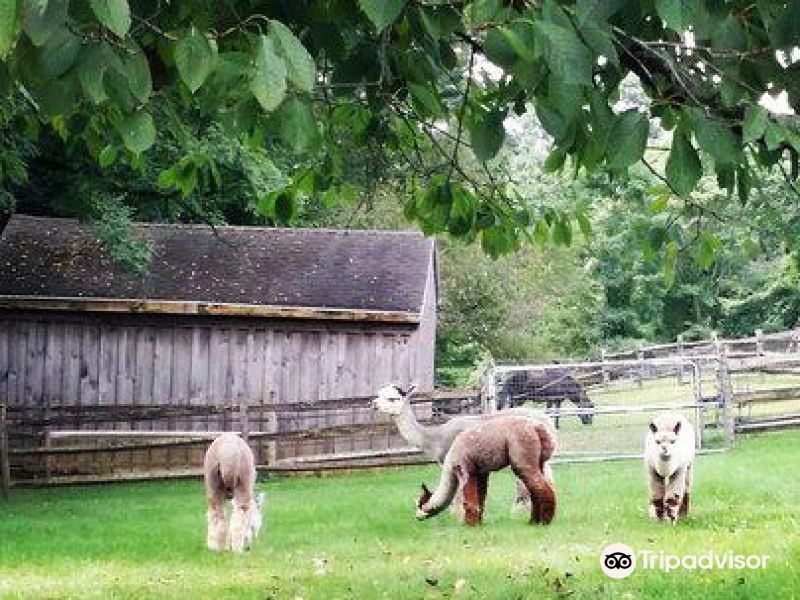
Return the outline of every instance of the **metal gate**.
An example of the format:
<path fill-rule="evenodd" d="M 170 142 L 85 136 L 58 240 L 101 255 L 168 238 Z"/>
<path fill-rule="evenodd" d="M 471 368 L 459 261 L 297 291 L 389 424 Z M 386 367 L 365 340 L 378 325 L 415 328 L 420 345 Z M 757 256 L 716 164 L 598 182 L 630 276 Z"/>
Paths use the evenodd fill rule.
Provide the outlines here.
<path fill-rule="evenodd" d="M 697 450 L 709 450 L 724 447 L 724 412 L 713 371 L 704 374 L 697 361 L 678 359 L 646 359 L 638 360 L 504 366 L 496 366 L 487 371 L 482 384 L 485 411 L 490 412 L 516 406 L 527 406 L 546 410 L 555 421 L 559 430 L 558 462 L 591 461 L 641 457 L 644 439 L 650 422 L 655 414 L 670 411 L 680 411 L 695 426 Z"/>

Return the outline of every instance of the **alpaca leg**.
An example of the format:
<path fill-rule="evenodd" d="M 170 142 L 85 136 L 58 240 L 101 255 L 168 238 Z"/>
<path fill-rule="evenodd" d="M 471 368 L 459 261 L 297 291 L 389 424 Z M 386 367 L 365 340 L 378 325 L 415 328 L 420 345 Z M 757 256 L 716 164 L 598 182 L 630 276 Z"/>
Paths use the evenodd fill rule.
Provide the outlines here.
<path fill-rule="evenodd" d="M 207 545 L 208 549 L 217 551 L 225 549 L 227 540 L 226 522 L 223 505 L 222 498 L 218 497 L 213 497 L 208 499 L 207 518 Z"/>
<path fill-rule="evenodd" d="M 231 546 L 232 552 L 241 552 L 245 550 L 245 545 L 247 522 L 247 513 L 248 507 L 234 500 L 230 526 Z"/>
<path fill-rule="evenodd" d="M 522 481 L 517 480 L 516 487 L 516 495 L 515 500 L 512 506 L 512 510 L 515 512 L 519 511 L 520 512 L 530 509 L 531 500 L 529 491 Z"/>
<path fill-rule="evenodd" d="M 674 523 L 677 521 L 680 505 L 681 506 L 686 488 L 687 472 L 687 468 L 685 467 L 675 472 L 666 486 L 664 497 L 665 513 L 667 518 Z"/>
<path fill-rule="evenodd" d="M 514 511 L 529 511 L 531 508 L 531 500 L 530 493 L 524 483 L 518 479 L 517 482 L 517 492 L 513 508 Z M 546 461 L 542 466 L 543 475 L 553 489 L 555 491 L 555 482 L 552 467 L 549 461 Z"/>
<path fill-rule="evenodd" d="M 459 487 L 456 492 L 452 503 L 450 506 L 451 513 L 459 519 L 463 521 L 464 520 L 463 503 L 462 489 L 463 488 Z"/>
<path fill-rule="evenodd" d="M 665 506 L 664 501 L 665 489 L 664 480 L 652 469 L 648 468 L 648 472 L 650 491 L 650 507 L 649 512 L 651 517 L 658 520 L 663 520 L 665 517 Z"/>
<path fill-rule="evenodd" d="M 533 468 L 526 468 L 516 471 L 518 476 L 527 488 L 530 495 L 531 504 L 530 523 L 549 524 L 554 519 L 556 508 L 556 496 L 554 488 L 539 469 Z"/>
<path fill-rule="evenodd" d="M 486 498 L 488 490 L 488 482 L 489 474 L 477 474 L 478 497 L 478 501 L 481 518 L 484 513 Z"/>
<path fill-rule="evenodd" d="M 684 516 L 688 515 L 690 504 L 690 498 L 692 486 L 693 472 L 692 464 L 687 465 L 685 489 L 679 512 L 679 516 Z"/>
<path fill-rule="evenodd" d="M 479 496 L 479 489 L 478 476 L 473 473 L 468 473 L 466 482 L 463 487 L 463 503 L 464 523 L 470 526 L 475 526 L 480 524 L 482 516 L 481 512 Z"/>

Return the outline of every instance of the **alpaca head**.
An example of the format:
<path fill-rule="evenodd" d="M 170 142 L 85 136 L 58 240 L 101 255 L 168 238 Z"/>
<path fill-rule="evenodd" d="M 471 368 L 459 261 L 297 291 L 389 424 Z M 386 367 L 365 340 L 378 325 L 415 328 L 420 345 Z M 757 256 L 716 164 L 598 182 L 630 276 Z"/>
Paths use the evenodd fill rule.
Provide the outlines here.
<path fill-rule="evenodd" d="M 659 429 L 658 425 L 652 421 L 649 426 L 654 441 L 658 449 L 660 458 L 667 461 L 671 458 L 676 441 L 681 428 L 681 421 L 678 421 L 670 426 Z"/>
<path fill-rule="evenodd" d="M 432 494 L 424 483 L 421 486 L 422 491 L 417 501 L 417 506 L 416 517 L 420 520 L 428 518 L 429 514 L 422 508 L 431 498 Z"/>
<path fill-rule="evenodd" d="M 378 395 L 372 402 L 373 408 L 385 413 L 392 415 L 399 415 L 403 410 L 407 402 L 408 398 L 415 388 L 413 385 L 405 391 L 396 384 L 389 384 L 384 386 L 378 391 Z"/>

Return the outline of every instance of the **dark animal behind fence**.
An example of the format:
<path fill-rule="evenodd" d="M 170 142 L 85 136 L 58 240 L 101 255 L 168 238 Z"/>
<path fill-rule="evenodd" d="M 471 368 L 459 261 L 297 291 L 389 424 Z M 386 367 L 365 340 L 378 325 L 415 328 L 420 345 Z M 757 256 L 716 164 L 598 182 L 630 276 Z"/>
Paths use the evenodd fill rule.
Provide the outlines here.
<path fill-rule="evenodd" d="M 497 408 L 501 410 L 520 406 L 528 402 L 545 404 L 547 409 L 554 411 L 553 417 L 557 428 L 559 424 L 559 414 L 563 401 L 568 400 L 581 409 L 593 409 L 594 405 L 581 384 L 565 370 L 550 370 L 548 371 L 517 371 L 509 373 L 499 382 L 497 392 Z M 588 410 L 577 415 L 584 425 L 590 425 L 593 421 L 593 410 Z"/>

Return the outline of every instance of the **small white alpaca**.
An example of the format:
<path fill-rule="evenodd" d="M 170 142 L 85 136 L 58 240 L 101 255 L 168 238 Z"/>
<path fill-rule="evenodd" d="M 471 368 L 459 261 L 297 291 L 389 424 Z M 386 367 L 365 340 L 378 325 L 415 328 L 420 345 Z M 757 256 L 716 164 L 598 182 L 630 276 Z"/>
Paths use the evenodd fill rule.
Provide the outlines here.
<path fill-rule="evenodd" d="M 660 414 L 651 421 L 645 440 L 644 461 L 650 484 L 650 516 L 659 520 L 670 521 L 674 524 L 680 516 L 688 515 L 692 482 L 692 471 L 695 454 L 695 435 L 693 426 L 682 414 L 676 413 Z"/>
<path fill-rule="evenodd" d="M 208 527 L 207 534 L 207 547 L 214 551 L 228 549 L 234 552 L 241 552 L 249 548 L 261 528 L 264 493 L 254 494 L 256 478 L 255 462 L 253 454 L 247 443 L 234 433 L 225 433 L 214 439 L 206 453 L 204 463 L 204 478 L 206 491 Z M 225 499 L 231 499 L 230 536 L 229 536 L 224 507 Z"/>

